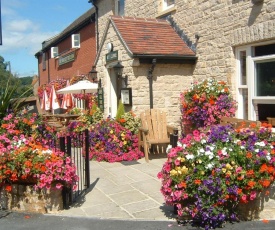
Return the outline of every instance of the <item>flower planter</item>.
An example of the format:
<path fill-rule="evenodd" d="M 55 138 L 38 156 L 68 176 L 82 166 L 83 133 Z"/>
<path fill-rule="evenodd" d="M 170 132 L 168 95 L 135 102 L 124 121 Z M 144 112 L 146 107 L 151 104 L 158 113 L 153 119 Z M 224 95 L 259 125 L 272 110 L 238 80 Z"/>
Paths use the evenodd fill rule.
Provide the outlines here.
<path fill-rule="evenodd" d="M 58 190 L 53 187 L 49 190 L 45 189 L 39 189 L 35 190 L 33 185 L 27 184 L 13 184 L 10 192 L 6 191 L 4 186 L 0 188 L 0 208 L 9 210 L 36 213 L 55 213 L 63 209 L 62 190 Z"/>
<path fill-rule="evenodd" d="M 240 216 L 239 215 L 240 220 L 245 220 L 266 219 L 274 219 L 275 213 L 275 184 L 268 189 L 258 194 L 258 195 L 256 199 L 245 204 L 241 203 L 238 205 L 238 209 Z M 267 190 L 269 193 L 268 197 L 265 194 Z"/>

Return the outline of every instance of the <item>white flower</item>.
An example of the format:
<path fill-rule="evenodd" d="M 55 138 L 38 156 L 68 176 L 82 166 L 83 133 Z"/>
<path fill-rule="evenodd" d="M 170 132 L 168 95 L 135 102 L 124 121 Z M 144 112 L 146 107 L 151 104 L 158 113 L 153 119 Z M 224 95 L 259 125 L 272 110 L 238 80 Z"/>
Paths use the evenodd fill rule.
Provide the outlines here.
<path fill-rule="evenodd" d="M 265 145 L 266 144 L 262 141 L 261 142 L 257 142 L 254 144 L 260 146 L 264 147 Z"/>
<path fill-rule="evenodd" d="M 213 163 L 209 163 L 204 167 L 207 169 L 211 169 L 215 166 L 214 165 Z"/>
<path fill-rule="evenodd" d="M 172 145 L 169 144 L 166 149 L 166 153 L 169 153 L 172 148 Z"/>
<path fill-rule="evenodd" d="M 203 138 L 201 141 L 201 144 L 205 144 L 206 142 L 205 138 L 204 140 Z"/>
<path fill-rule="evenodd" d="M 257 153 L 259 152 L 259 149 L 257 149 L 253 150 Z"/>
<path fill-rule="evenodd" d="M 271 158 L 270 153 L 267 153 L 266 158 L 268 161 L 272 159 Z"/>
<path fill-rule="evenodd" d="M 45 154 L 51 154 L 52 152 L 52 151 L 48 149 L 49 150 L 42 150 L 42 153 Z"/>
<path fill-rule="evenodd" d="M 186 157 L 186 159 L 191 160 L 189 159 L 194 159 L 194 155 L 192 154 L 187 154 Z"/>

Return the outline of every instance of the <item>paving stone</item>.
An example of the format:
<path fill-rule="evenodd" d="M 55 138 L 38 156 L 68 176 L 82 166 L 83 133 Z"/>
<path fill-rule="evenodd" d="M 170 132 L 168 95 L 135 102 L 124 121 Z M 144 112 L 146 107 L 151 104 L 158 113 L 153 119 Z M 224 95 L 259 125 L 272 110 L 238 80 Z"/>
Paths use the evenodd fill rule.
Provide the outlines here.
<path fill-rule="evenodd" d="M 140 192 L 136 190 L 130 190 L 132 191 L 128 191 L 111 195 L 109 197 L 115 202 L 119 205 L 127 204 L 144 200 L 148 199 L 149 198 Z"/>
<path fill-rule="evenodd" d="M 129 212 L 132 213 L 134 213 L 149 209 L 154 208 L 160 207 L 159 206 L 159 204 L 153 200 L 151 199 L 146 199 L 148 200 L 143 200 L 141 201 L 128 204 L 120 206 Z"/>

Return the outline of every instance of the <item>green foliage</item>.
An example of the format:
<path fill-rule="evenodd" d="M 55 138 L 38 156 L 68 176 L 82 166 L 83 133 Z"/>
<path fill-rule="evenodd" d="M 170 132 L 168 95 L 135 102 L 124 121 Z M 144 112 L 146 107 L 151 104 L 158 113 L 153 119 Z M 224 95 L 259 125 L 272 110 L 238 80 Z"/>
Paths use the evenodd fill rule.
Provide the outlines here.
<path fill-rule="evenodd" d="M 117 112 L 116 117 L 116 121 L 119 121 L 125 113 L 125 110 L 124 105 L 121 101 L 120 99 Z"/>
<path fill-rule="evenodd" d="M 119 119 L 119 123 L 127 129 L 131 131 L 134 134 L 138 134 L 139 128 L 141 124 L 141 121 L 139 117 L 135 117 L 137 116 L 131 111 L 129 112 L 127 112 L 122 115 L 120 121 Z"/>

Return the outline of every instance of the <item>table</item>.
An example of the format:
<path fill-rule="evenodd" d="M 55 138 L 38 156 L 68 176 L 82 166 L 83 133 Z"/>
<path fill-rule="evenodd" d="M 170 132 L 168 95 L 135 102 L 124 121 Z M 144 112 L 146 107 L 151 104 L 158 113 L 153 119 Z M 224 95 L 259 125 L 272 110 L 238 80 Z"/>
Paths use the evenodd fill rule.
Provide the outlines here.
<path fill-rule="evenodd" d="M 77 119 L 80 115 L 76 114 L 55 114 L 54 116 L 65 126 L 67 126 L 70 121 L 73 120 Z"/>

